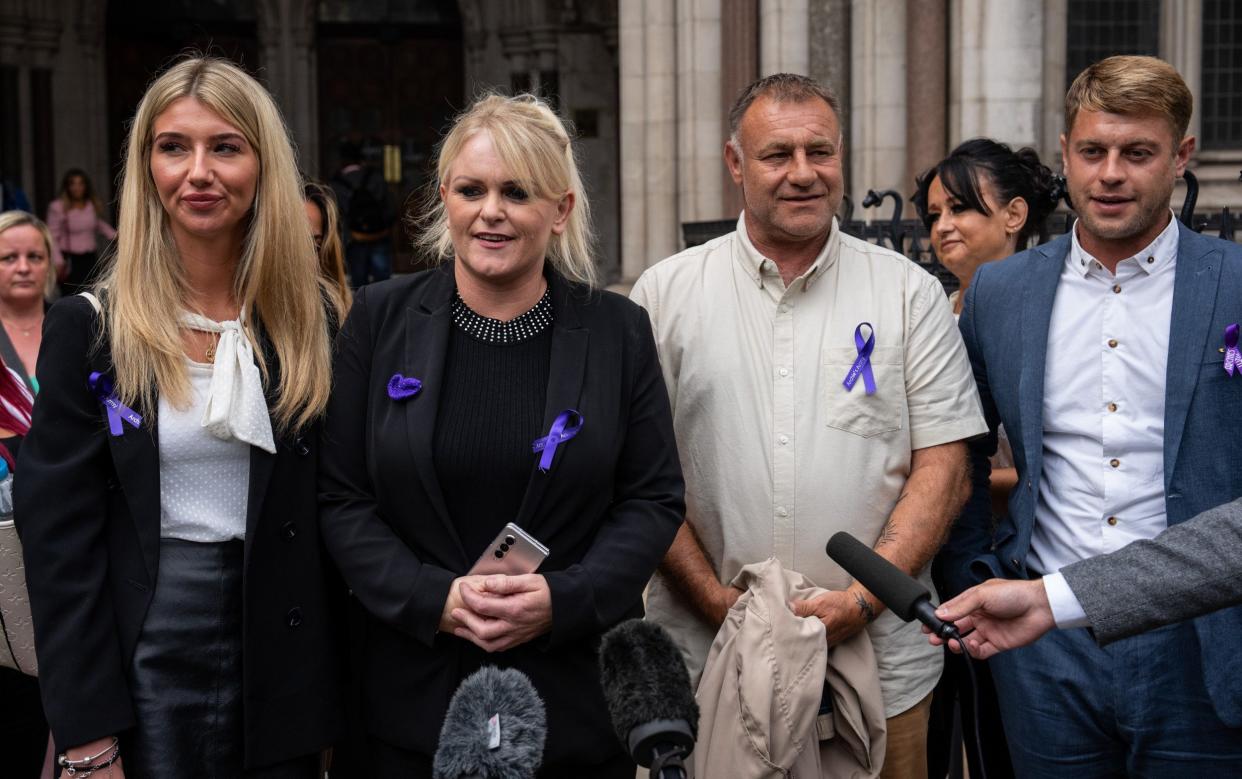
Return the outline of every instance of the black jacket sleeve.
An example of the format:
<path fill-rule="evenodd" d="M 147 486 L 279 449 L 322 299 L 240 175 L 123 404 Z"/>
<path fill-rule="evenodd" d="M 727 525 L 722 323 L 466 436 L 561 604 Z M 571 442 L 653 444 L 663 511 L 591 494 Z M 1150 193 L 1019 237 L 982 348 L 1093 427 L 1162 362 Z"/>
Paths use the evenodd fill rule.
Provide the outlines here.
<path fill-rule="evenodd" d="M 43 703 L 56 743 L 62 749 L 119 733 L 133 725 L 134 715 L 108 575 L 108 482 L 113 471 L 107 429 L 99 401 L 88 387 L 90 354 L 96 325 L 94 310 L 86 300 L 76 296 L 57 302 L 46 315 L 36 373 L 42 388 L 34 408 L 33 425 L 21 448 L 15 474 L 15 519 L 23 546 L 35 630 Z"/>
<path fill-rule="evenodd" d="M 319 482 L 320 522 L 324 541 L 346 582 L 371 614 L 431 646 L 455 574 L 443 568 L 423 563 L 378 513 L 376 494 L 368 469 L 368 399 L 373 347 L 366 288 L 360 289 L 347 320 L 336 340 L 336 352 L 333 363 L 334 386 L 323 428 Z"/>

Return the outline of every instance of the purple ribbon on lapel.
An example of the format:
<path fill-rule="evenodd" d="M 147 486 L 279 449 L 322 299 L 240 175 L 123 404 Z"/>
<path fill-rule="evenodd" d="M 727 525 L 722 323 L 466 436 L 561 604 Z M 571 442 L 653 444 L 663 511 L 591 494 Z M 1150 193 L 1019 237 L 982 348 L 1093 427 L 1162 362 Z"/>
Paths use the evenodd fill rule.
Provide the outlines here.
<path fill-rule="evenodd" d="M 583 418 L 576 410 L 566 409 L 557 416 L 552 424 L 547 436 L 536 439 L 532 444 L 532 452 L 543 452 L 539 462 L 539 470 L 546 473 L 551 465 L 558 445 L 573 438 L 583 426 Z"/>
<path fill-rule="evenodd" d="M 122 419 L 136 429 L 140 427 L 142 422 L 142 417 L 129 407 L 121 403 L 115 394 L 113 382 L 108 376 L 100 372 L 92 372 L 88 379 L 91 390 L 105 406 L 111 436 L 121 436 L 123 432 Z"/>
<path fill-rule="evenodd" d="M 870 361 L 870 357 L 875 345 L 875 338 L 874 329 L 870 323 L 863 322 L 856 327 L 854 338 L 858 355 L 842 383 L 850 392 L 861 374 L 864 382 L 866 395 L 873 395 L 877 389 Z M 864 326 L 870 331 L 867 340 L 863 340 L 861 333 Z"/>
<path fill-rule="evenodd" d="M 399 373 L 395 373 L 391 378 L 387 386 L 387 393 L 390 398 L 395 401 L 405 400 L 417 394 L 421 391 L 422 383 L 419 379 L 411 377 L 406 377 Z"/>
<path fill-rule="evenodd" d="M 1236 371 L 1242 371 L 1242 353 L 1238 349 L 1239 337 L 1239 325 L 1235 323 L 1227 326 L 1224 335 L 1226 347 L 1224 362 L 1224 370 L 1232 377 Z"/>

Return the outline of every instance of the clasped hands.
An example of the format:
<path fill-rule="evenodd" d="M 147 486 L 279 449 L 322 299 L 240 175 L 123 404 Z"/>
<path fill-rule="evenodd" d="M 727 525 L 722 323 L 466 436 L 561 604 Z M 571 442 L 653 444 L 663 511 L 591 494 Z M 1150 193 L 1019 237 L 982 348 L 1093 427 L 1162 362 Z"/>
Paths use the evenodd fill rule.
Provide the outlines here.
<path fill-rule="evenodd" d="M 471 642 L 488 652 L 503 651 L 528 642 L 549 631 L 552 625 L 551 593 L 545 578 L 540 574 L 512 575 L 461 576 L 453 582 L 441 616 L 439 629 Z"/>

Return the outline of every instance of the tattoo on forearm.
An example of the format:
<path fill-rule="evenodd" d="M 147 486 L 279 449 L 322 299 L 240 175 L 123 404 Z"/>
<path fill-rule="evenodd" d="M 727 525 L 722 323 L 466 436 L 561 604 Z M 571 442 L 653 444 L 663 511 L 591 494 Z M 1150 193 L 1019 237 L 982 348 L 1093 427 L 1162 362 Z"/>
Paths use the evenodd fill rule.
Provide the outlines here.
<path fill-rule="evenodd" d="M 875 611 L 868 601 L 860 593 L 855 593 L 854 597 L 862 615 L 866 622 L 870 623 L 876 619 Z"/>
<path fill-rule="evenodd" d="M 877 547 L 891 544 L 896 542 L 898 535 L 896 531 L 892 526 L 891 520 L 885 523 L 882 530 L 876 545 Z"/>

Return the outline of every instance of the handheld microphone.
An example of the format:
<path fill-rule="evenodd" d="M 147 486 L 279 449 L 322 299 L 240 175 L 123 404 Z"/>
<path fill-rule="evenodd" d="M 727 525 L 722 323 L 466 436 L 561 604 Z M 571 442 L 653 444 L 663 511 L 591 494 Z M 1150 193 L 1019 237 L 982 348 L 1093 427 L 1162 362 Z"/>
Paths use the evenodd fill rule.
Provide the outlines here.
<path fill-rule="evenodd" d="M 958 638 L 956 626 L 938 619 L 927 589 L 873 550 L 846 532 L 838 532 L 831 537 L 826 547 L 827 555 L 880 600 L 887 608 L 904 621 L 909 622 L 916 619 L 929 627 L 941 639 Z"/>
<path fill-rule="evenodd" d="M 434 779 L 533 779 L 541 763 L 547 727 L 544 705 L 528 678 L 519 671 L 486 666 L 467 677 L 456 690 L 446 714 L 433 764 Z"/>
<path fill-rule="evenodd" d="M 652 779 L 682 779 L 686 776 L 684 759 L 693 751 L 698 725 L 699 710 L 693 694 L 684 660 L 669 634 L 657 624 L 639 619 L 632 619 L 619 624 L 603 636 L 600 651 L 601 680 L 604 695 L 616 733 L 636 764 L 649 768 Z"/>

